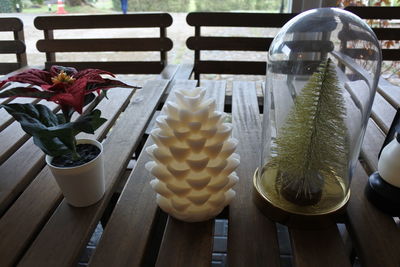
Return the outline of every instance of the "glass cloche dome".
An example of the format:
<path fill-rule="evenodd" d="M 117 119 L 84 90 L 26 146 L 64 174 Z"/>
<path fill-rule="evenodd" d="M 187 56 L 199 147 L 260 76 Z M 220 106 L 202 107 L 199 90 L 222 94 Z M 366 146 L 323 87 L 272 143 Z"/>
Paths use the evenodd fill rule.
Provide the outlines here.
<path fill-rule="evenodd" d="M 268 216 L 277 221 L 293 225 L 307 221 L 311 218 L 325 218 L 343 210 L 350 196 L 350 183 L 357 161 L 372 105 L 381 68 L 381 49 L 375 34 L 367 24 L 354 14 L 335 8 L 321 8 L 311 10 L 300 14 L 288 22 L 279 32 L 271 44 L 268 55 L 266 85 L 265 89 L 262 146 L 260 165 L 254 176 L 255 202 Z"/>

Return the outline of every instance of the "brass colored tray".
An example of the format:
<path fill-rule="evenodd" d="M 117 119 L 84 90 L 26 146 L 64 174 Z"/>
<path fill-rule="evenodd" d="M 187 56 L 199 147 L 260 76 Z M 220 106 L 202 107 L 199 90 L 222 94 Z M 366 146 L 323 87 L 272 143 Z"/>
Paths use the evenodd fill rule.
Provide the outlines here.
<path fill-rule="evenodd" d="M 258 169 L 254 172 L 253 181 L 253 200 L 258 208 L 265 216 L 274 221 L 294 228 L 305 229 L 319 229 L 328 227 L 338 222 L 343 221 L 343 217 L 348 201 L 350 197 L 350 189 L 346 196 L 337 208 L 327 213 L 315 214 L 311 215 L 309 214 L 305 214 L 289 212 L 275 205 L 270 201 L 260 185 L 258 175 Z"/>

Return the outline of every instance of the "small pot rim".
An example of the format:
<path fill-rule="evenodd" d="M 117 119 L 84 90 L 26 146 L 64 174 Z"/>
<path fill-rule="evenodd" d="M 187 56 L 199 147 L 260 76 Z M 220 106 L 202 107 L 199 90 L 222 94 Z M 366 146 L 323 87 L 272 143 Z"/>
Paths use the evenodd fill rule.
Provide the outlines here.
<path fill-rule="evenodd" d="M 99 158 L 103 152 L 103 147 L 101 143 L 98 140 L 86 138 L 81 138 L 83 139 L 77 139 L 77 144 L 92 144 L 96 146 L 100 149 L 100 153 L 93 159 L 92 160 L 81 165 L 70 167 L 59 167 L 52 164 L 51 163 L 51 162 L 54 157 L 46 154 L 45 159 L 46 163 L 52 168 L 61 170 L 70 169 L 68 170 L 80 168 L 86 166 L 90 164 Z"/>

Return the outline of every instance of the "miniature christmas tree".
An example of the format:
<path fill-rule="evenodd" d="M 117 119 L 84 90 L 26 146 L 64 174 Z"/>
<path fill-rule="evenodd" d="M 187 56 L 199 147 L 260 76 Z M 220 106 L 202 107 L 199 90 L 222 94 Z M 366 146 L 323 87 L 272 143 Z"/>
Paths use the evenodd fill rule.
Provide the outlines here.
<path fill-rule="evenodd" d="M 314 73 L 302 91 L 297 97 L 285 123 L 280 130 L 276 140 L 276 156 L 272 159 L 271 164 L 276 166 L 279 172 L 277 179 L 277 187 L 283 197 L 289 201 L 299 205 L 312 205 L 318 203 L 322 195 L 323 187 L 330 183 L 337 183 L 336 176 L 344 175 L 347 169 L 346 128 L 344 121 L 345 111 L 344 101 L 335 71 L 330 58 L 321 64 L 318 71 Z"/>

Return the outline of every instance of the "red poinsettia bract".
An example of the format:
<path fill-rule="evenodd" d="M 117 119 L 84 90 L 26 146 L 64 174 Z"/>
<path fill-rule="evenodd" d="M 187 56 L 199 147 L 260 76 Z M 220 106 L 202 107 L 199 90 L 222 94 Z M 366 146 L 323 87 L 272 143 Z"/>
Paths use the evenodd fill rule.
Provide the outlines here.
<path fill-rule="evenodd" d="M 120 81 L 111 79 L 104 78 L 100 75 L 109 75 L 115 78 L 115 75 L 107 71 L 96 69 L 89 69 L 78 71 L 74 68 L 58 66 L 52 66 L 50 71 L 46 71 L 37 69 L 31 69 L 11 77 L 4 81 L 0 82 L 0 97 L 30 97 L 44 99 L 55 102 L 61 106 L 62 110 L 68 110 L 72 109 L 81 114 L 85 101 L 85 96 L 95 91 L 105 90 L 115 87 L 121 87 L 138 88 L 126 84 Z M 32 85 L 28 87 L 16 87 L 6 90 L 1 89 L 9 82 L 18 82 Z"/>

